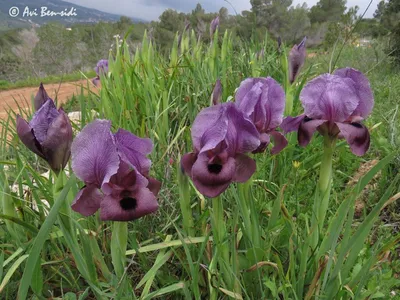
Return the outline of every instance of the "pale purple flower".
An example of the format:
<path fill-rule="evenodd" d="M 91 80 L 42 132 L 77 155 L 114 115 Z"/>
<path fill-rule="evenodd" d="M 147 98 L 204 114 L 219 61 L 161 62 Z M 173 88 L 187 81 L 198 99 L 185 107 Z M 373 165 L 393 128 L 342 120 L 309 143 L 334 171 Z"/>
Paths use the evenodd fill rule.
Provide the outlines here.
<path fill-rule="evenodd" d="M 222 96 L 222 86 L 221 81 L 222 80 L 218 79 L 217 80 L 214 87 L 212 94 L 212 103 L 215 105 L 220 104 Z"/>
<path fill-rule="evenodd" d="M 47 93 L 42 83 L 40 83 L 40 86 L 38 91 L 34 99 L 34 105 L 35 111 L 38 111 L 47 100 L 50 99 L 50 98 Z"/>
<path fill-rule="evenodd" d="M 114 135 L 111 131 L 111 122 L 106 120 L 96 120 L 85 127 L 77 136 L 72 145 L 72 168 L 77 177 L 85 182 L 85 187 L 78 193 L 72 206 L 73 210 L 78 212 L 85 216 L 93 215 L 99 208 L 101 220 L 126 221 L 133 220 L 154 212 L 159 208 L 156 197 L 162 184 L 149 176 L 151 162 L 147 157 L 153 147 L 151 140 L 140 138 L 127 131 L 121 129 Z"/>
<path fill-rule="evenodd" d="M 219 26 L 220 22 L 220 19 L 218 15 L 217 17 L 213 19 L 210 25 L 210 36 L 212 37 L 216 31 Z"/>
<path fill-rule="evenodd" d="M 197 116 L 192 127 L 192 138 L 194 151 L 183 156 L 181 162 L 182 167 L 186 174 L 191 177 L 196 188 L 204 195 L 208 197 L 216 197 L 226 190 L 232 182 L 247 182 L 256 170 L 256 162 L 245 154 L 253 151 L 258 148 L 260 144 L 259 135 L 253 123 L 240 111 L 236 108 L 234 103 L 224 103 L 204 109 Z"/>
<path fill-rule="evenodd" d="M 57 110 L 53 100 L 49 98 L 39 109 L 34 115 L 32 119 L 29 123 L 17 114 L 16 127 L 17 133 L 21 141 L 33 152 L 47 161 L 52 170 L 58 174 L 60 170 L 64 169 L 70 157 L 71 152 L 70 151 L 73 136 L 71 124 L 66 114 L 61 108 Z"/>
<path fill-rule="evenodd" d="M 256 56 L 257 60 L 261 60 L 264 59 L 265 55 L 265 49 L 263 48 L 258 52 L 257 52 Z"/>
<path fill-rule="evenodd" d="M 296 79 L 300 71 L 300 70 L 304 64 L 306 57 L 306 37 L 304 37 L 304 38 L 299 45 L 294 45 L 289 54 L 289 62 L 288 60 L 289 66 L 288 64 L 289 70 L 289 79 L 290 83 L 293 83 Z"/>
<path fill-rule="evenodd" d="M 100 82 L 100 76 L 107 74 L 109 69 L 108 66 L 108 60 L 104 59 L 101 59 L 97 64 L 95 68 L 95 71 L 97 75 L 92 81 L 92 83 L 97 87 Z"/>
<path fill-rule="evenodd" d="M 350 68 L 336 70 L 335 75 L 325 74 L 314 79 L 307 84 L 302 91 L 300 97 L 304 110 L 304 114 L 295 118 L 289 117 L 285 119 L 281 127 L 287 132 L 298 131 L 298 141 L 301 146 L 306 146 L 310 141 L 316 129 L 323 135 L 327 135 L 333 138 L 345 138 L 349 145 L 351 150 L 355 155 L 362 156 L 367 152 L 370 144 L 370 137 L 368 129 L 361 123 L 372 111 L 374 103 L 373 94 L 368 80 L 360 71 Z"/>
<path fill-rule="evenodd" d="M 235 97 L 236 105 L 254 124 L 260 134 L 261 145 L 252 153 L 257 153 L 264 152 L 268 145 L 269 145 L 272 137 L 274 145 L 271 151 L 272 154 L 276 154 L 283 150 L 287 144 L 287 140 L 281 133 L 276 130 L 283 121 L 283 115 L 285 108 L 285 94 L 283 88 L 273 78 L 270 77 L 266 78 L 250 78 L 243 81 L 238 90 Z"/>

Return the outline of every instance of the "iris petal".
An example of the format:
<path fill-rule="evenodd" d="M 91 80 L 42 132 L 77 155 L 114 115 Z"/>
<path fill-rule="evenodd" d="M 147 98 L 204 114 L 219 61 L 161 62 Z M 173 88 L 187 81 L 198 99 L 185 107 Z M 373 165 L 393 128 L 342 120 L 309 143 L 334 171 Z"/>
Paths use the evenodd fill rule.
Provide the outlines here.
<path fill-rule="evenodd" d="M 133 192 L 125 195 L 125 198 L 109 196 L 104 197 L 104 199 L 101 203 L 100 212 L 100 216 L 102 220 L 107 221 L 128 221 L 137 219 L 144 216 L 148 214 L 154 213 L 158 209 L 158 205 L 157 200 L 155 196 L 149 189 L 145 188 L 141 188 Z M 128 203 L 121 203 L 123 200 L 128 202 L 129 200 L 131 205 Z"/>
<path fill-rule="evenodd" d="M 118 171 L 120 160 L 114 140 L 110 130 L 111 126 L 111 122 L 106 120 L 96 120 L 85 127 L 76 137 L 72 144 L 72 168 L 77 176 L 79 178 L 87 183 L 94 184 L 99 187 L 105 182 L 108 182 L 113 174 L 114 175 Z"/>
<path fill-rule="evenodd" d="M 53 120 L 48 129 L 46 139 L 42 144 L 44 154 L 47 161 L 52 169 L 57 173 L 65 167 L 70 157 L 71 151 L 71 147 L 73 136 L 72 129 L 70 121 L 65 113 L 61 111 L 58 117 Z"/>
<path fill-rule="evenodd" d="M 233 180 L 233 181 L 243 183 L 249 180 L 256 170 L 256 162 L 245 154 L 239 154 L 235 156 L 236 163 L 235 161 L 236 167 L 235 174 Z"/>
<path fill-rule="evenodd" d="M 17 118 L 16 125 L 17 133 L 20 139 L 24 144 L 26 147 L 39 156 L 43 158 L 44 158 L 44 154 L 43 154 L 41 146 L 37 140 L 34 134 L 32 129 L 29 125 L 23 118 L 18 115 L 17 114 Z"/>
<path fill-rule="evenodd" d="M 73 210 L 85 216 L 89 216 L 94 214 L 100 207 L 100 204 L 103 199 L 103 195 L 97 187 L 93 185 L 89 185 L 80 190 L 71 206 Z"/>
<path fill-rule="evenodd" d="M 371 114 L 374 104 L 374 99 L 372 91 L 370 85 L 369 80 L 359 71 L 355 69 L 351 68 L 344 68 L 342 69 L 338 69 L 334 74 L 341 77 L 345 78 L 349 78 L 353 80 L 356 91 L 359 98 L 359 103 L 357 107 L 351 116 L 360 116 L 365 119 L 369 115 Z"/>
<path fill-rule="evenodd" d="M 319 126 L 327 122 L 327 120 L 314 120 L 305 118 L 301 123 L 299 127 L 298 134 L 298 139 L 299 145 L 303 147 L 307 146 L 310 142 L 312 138 L 313 135 Z"/>
<path fill-rule="evenodd" d="M 303 89 L 300 96 L 304 109 L 305 115 L 310 118 L 315 119 L 323 119 L 338 122 L 343 122 L 351 116 L 360 103 L 352 80 L 348 78 L 343 78 L 335 75 L 325 74 L 310 81 Z"/>
<path fill-rule="evenodd" d="M 341 123 L 337 122 L 336 124 L 338 127 L 342 136 L 345 138 L 349 145 L 351 150 L 355 155 L 360 156 L 364 155 L 368 151 L 370 144 L 370 135 L 368 130 L 363 124 L 357 123 Z"/>

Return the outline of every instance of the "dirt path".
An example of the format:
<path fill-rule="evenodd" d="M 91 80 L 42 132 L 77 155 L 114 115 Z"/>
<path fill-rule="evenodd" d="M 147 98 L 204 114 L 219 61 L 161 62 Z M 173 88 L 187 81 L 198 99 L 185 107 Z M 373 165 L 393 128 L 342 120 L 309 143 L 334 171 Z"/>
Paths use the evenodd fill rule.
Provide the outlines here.
<path fill-rule="evenodd" d="M 22 107 L 26 108 L 31 105 L 31 97 L 36 95 L 39 85 L 36 87 L 31 87 L 8 90 L 4 91 L 0 91 L 0 119 L 6 119 L 8 107 L 18 112 L 18 105 Z M 58 104 L 64 103 L 75 94 L 75 95 L 79 95 L 81 92 L 81 85 L 85 90 L 87 87 L 87 80 L 79 80 L 81 81 L 69 82 L 61 83 L 61 86 L 59 83 L 55 84 L 45 84 L 44 86 L 49 96 L 53 99 L 55 99 L 57 95 Z M 89 84 L 92 90 L 95 91 L 96 89 L 90 81 Z"/>

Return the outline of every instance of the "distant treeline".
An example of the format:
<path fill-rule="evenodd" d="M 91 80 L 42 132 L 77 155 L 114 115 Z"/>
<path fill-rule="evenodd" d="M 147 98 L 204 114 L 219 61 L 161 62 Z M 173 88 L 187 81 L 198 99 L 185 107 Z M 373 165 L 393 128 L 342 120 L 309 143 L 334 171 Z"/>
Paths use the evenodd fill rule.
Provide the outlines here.
<path fill-rule="evenodd" d="M 110 49 L 116 46 L 116 39 L 122 38 L 129 32 L 127 41 L 133 49 L 141 43 L 145 30 L 161 54 L 170 47 L 177 33 L 186 29 L 194 30 L 197 36 L 206 43 L 210 42 L 210 23 L 218 14 L 220 21 L 219 33 L 223 34 L 228 28 L 235 37 L 244 41 L 261 40 L 268 34 L 273 39 L 280 37 L 287 44 L 299 42 L 303 36 L 307 36 L 307 46 L 321 46 L 327 49 L 332 47 L 339 40 L 352 42 L 360 38 L 369 39 L 389 35 L 397 25 L 386 21 L 392 19 L 393 12 L 400 9 L 392 4 L 400 0 L 382 1 L 373 19 L 360 20 L 358 7 L 346 8 L 346 0 L 321 0 L 314 6 L 308 9 L 307 4 L 292 6 L 292 0 L 250 0 L 252 7 L 250 11 L 244 11 L 236 15 L 228 15 L 228 8 L 222 7 L 218 13 L 206 13 L 199 3 L 190 13 L 183 13 L 170 9 L 163 12 L 158 21 L 133 24 L 131 18 L 121 17 L 119 21 L 114 23 L 100 22 L 96 24 L 75 24 L 68 28 L 58 23 L 51 23 L 29 29 L 18 29 L 0 33 L 0 80 L 15 81 L 30 77 L 42 77 L 69 73 L 79 70 L 87 71 L 93 68 L 99 59 L 108 57 Z"/>

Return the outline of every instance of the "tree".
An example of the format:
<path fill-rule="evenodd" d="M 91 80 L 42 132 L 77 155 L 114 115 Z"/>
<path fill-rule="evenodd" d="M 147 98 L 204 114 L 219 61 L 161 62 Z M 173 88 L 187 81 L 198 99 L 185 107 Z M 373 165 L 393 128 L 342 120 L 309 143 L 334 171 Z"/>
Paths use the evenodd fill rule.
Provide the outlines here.
<path fill-rule="evenodd" d="M 287 22 L 282 31 L 281 29 L 280 36 L 287 42 L 294 43 L 298 41 L 302 37 L 305 35 L 306 31 L 311 25 L 310 20 L 308 16 L 308 9 L 306 3 L 302 5 L 298 5 L 295 7 L 291 7 L 288 11 L 288 15 Z"/>
<path fill-rule="evenodd" d="M 320 0 L 316 5 L 311 8 L 309 16 L 312 24 L 313 23 L 335 22 L 339 22 L 346 9 L 346 0 Z"/>

